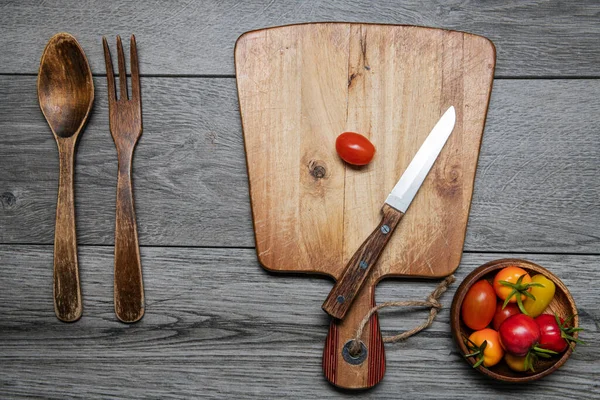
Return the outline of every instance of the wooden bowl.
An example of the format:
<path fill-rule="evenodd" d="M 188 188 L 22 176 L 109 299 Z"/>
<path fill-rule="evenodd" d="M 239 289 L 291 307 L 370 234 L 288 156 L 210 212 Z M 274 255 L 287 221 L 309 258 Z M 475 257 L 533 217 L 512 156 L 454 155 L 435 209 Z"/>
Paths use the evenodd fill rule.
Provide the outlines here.
<path fill-rule="evenodd" d="M 555 313 L 563 318 L 568 318 L 574 315 L 573 324 L 576 328 L 580 325 L 574 301 L 567 288 L 556 276 L 541 266 L 525 260 L 515 259 L 501 259 L 489 262 L 477 268 L 466 277 L 456 291 L 451 308 L 451 328 L 454 339 L 462 355 L 469 353 L 462 336 L 468 337 L 473 331 L 463 323 L 460 314 L 462 303 L 467 292 L 473 284 L 482 279 L 487 279 L 491 284 L 495 275 L 500 269 L 509 266 L 517 266 L 527 271 L 531 275 L 542 274 L 556 284 L 555 296 L 544 313 Z M 482 365 L 477 368 L 482 374 L 501 381 L 520 383 L 534 381 L 550 374 L 563 365 L 570 356 L 574 349 L 570 346 L 564 354 L 547 359 L 540 358 L 535 365 L 535 372 L 516 372 L 511 370 L 504 360 L 492 367 L 488 368 Z M 466 359 L 472 366 L 475 362 L 474 357 Z"/>

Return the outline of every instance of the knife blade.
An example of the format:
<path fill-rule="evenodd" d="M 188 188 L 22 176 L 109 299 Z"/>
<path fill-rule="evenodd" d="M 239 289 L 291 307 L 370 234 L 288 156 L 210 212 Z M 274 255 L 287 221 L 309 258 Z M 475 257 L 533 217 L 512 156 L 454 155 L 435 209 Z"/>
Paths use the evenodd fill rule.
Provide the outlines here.
<path fill-rule="evenodd" d="M 451 106 L 443 115 L 434 127 L 387 198 L 382 208 L 383 218 L 377 227 L 359 248 L 351 258 L 340 278 L 336 283 L 323 304 L 322 309 L 334 318 L 343 319 L 373 266 L 377 261 L 396 227 L 404 215 L 439 155 L 454 128 L 456 120 L 455 108 Z"/>

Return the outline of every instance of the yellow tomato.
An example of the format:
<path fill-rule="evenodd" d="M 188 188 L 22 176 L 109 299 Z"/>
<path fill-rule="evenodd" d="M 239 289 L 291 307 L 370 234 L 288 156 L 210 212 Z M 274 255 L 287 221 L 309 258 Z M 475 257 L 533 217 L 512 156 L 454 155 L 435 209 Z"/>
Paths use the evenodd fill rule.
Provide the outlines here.
<path fill-rule="evenodd" d="M 504 359 L 511 370 L 518 372 L 524 372 L 531 368 L 528 363 L 527 355 L 522 357 L 513 355 L 506 352 Z"/>
<path fill-rule="evenodd" d="M 539 274 L 532 277 L 532 282 L 543 286 L 531 286 L 530 294 L 534 296 L 535 300 L 528 297 L 523 303 L 524 308 L 530 316 L 535 318 L 543 313 L 553 298 L 555 293 L 555 284 L 551 280 L 540 274 Z"/>
<path fill-rule="evenodd" d="M 501 361 L 504 355 L 504 351 L 500 343 L 498 332 L 490 328 L 486 328 L 472 333 L 468 338 L 467 345 L 471 351 L 475 351 L 472 354 L 477 357 L 478 362 L 483 356 L 483 366 L 488 367 L 494 366 Z M 486 344 L 482 350 L 484 340 Z"/>

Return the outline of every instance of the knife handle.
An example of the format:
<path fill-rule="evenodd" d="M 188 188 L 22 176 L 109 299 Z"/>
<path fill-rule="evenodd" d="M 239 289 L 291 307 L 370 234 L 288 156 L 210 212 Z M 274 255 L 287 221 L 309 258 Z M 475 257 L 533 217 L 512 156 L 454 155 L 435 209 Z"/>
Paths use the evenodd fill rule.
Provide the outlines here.
<path fill-rule="evenodd" d="M 382 207 L 383 218 L 377 227 L 371 234 L 362 244 L 349 261 L 341 277 L 336 283 L 323 304 L 322 308 L 326 313 L 335 318 L 343 319 L 373 266 L 377 261 L 396 227 L 404 215 L 401 211 L 395 209 L 387 204 Z"/>

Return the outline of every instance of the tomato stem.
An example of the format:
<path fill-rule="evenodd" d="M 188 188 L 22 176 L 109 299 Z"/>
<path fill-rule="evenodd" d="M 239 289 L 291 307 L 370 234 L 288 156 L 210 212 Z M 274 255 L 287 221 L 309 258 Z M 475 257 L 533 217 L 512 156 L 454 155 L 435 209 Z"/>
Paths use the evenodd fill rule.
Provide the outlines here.
<path fill-rule="evenodd" d="M 574 333 L 575 334 L 585 329 L 577 327 L 572 327 L 568 326 L 570 322 L 575 316 L 576 314 L 571 316 L 565 320 L 561 322 L 559 317 L 555 312 L 554 316 L 561 332 L 561 337 L 566 340 L 568 344 L 572 347 L 575 343 L 580 344 L 585 344 L 585 342 L 579 339 L 574 337 Z"/>
<path fill-rule="evenodd" d="M 535 372 L 534 365 L 537 360 L 537 356 L 533 353 L 532 352 L 528 352 L 525 358 L 524 364 L 525 370 L 530 370 L 531 372 Z"/>
<path fill-rule="evenodd" d="M 478 346 L 471 340 L 463 335 L 463 338 L 467 347 L 473 353 L 465 354 L 464 356 L 465 358 L 476 357 L 477 361 L 473 364 L 473 368 L 476 368 L 482 365 L 484 361 L 484 351 L 487 346 L 487 340 L 484 340 L 480 346 Z"/>
<path fill-rule="evenodd" d="M 536 354 L 537 355 L 547 354 L 550 355 L 554 355 L 559 354 L 555 351 L 542 348 L 541 348 L 536 345 L 532 349 Z"/>
<path fill-rule="evenodd" d="M 536 299 L 534 295 L 529 292 L 530 288 L 535 286 L 540 287 L 545 287 L 542 283 L 532 282 L 524 284 L 522 282 L 526 274 L 522 274 L 518 279 L 516 283 L 512 283 L 504 280 L 500 280 L 499 283 L 504 286 L 514 289 L 510 293 L 506 298 L 503 304 L 502 309 L 504 309 L 508 304 L 513 297 L 516 296 L 516 301 L 519 308 L 522 313 L 526 315 L 530 315 L 529 314 L 524 307 L 521 297 L 523 295 L 530 298 L 535 301 Z"/>

